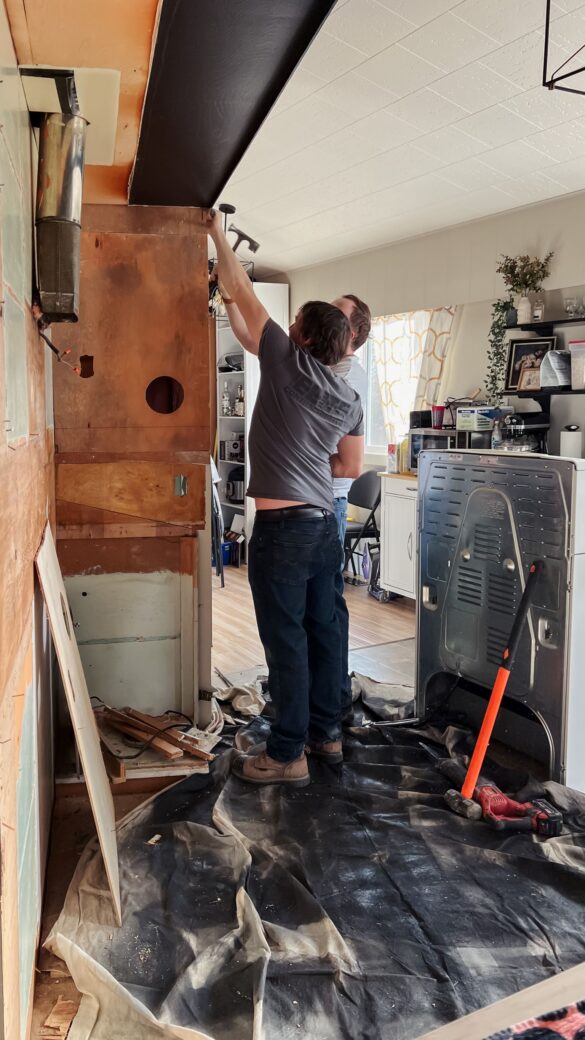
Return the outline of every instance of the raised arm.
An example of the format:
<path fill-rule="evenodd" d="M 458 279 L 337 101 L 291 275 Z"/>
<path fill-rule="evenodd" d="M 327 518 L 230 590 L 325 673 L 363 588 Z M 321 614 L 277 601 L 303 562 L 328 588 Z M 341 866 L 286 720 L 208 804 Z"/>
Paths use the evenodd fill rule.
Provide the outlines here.
<path fill-rule="evenodd" d="M 269 318 L 268 313 L 256 296 L 251 282 L 225 236 L 221 224 L 221 218 L 218 212 L 210 210 L 207 227 L 216 247 L 218 260 L 218 277 L 227 294 L 228 300 L 226 309 L 234 333 L 244 348 L 251 353 L 258 354 L 260 341 L 264 327 Z"/>
<path fill-rule="evenodd" d="M 360 476 L 362 472 L 364 451 L 364 436 L 357 436 L 349 434 L 342 438 L 338 445 L 337 453 L 330 458 L 333 478 L 351 478 L 355 479 Z"/>

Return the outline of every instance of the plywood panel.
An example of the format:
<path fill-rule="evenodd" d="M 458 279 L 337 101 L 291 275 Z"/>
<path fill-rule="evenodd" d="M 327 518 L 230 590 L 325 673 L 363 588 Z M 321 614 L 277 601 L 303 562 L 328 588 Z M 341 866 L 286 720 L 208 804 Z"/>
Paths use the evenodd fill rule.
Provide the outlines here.
<path fill-rule="evenodd" d="M 103 0 L 98 4 L 81 4 L 75 0 L 25 0 L 5 0 L 19 62 L 23 64 L 46 64 L 64 67 L 116 68 L 121 72 L 120 97 L 114 163 L 112 167 L 87 167 L 84 180 L 84 198 L 89 201 L 126 204 L 129 177 L 136 150 L 144 96 L 148 77 L 151 48 L 159 0 Z"/>
<path fill-rule="evenodd" d="M 167 216 L 165 234 L 83 230 L 81 240 L 80 320 L 78 325 L 54 327 L 53 339 L 60 348 L 71 348 L 73 358 L 83 354 L 94 355 L 94 377 L 76 380 L 65 366 L 55 367 L 55 423 L 58 452 L 108 452 L 120 454 L 149 451 L 208 451 L 210 422 L 207 293 L 207 237 L 202 228 L 189 234 L 170 233 L 171 219 Z M 146 390 L 152 380 L 162 376 L 172 377 L 182 385 L 184 397 L 179 409 L 170 413 L 155 412 L 147 403 Z M 127 211 L 111 207 L 124 228 L 128 223 Z M 176 214 L 175 232 L 185 228 L 180 209 Z"/>
<path fill-rule="evenodd" d="M 39 578 L 47 607 L 55 647 L 91 804 L 117 921 L 121 924 L 121 911 L 116 833 L 113 801 L 100 747 L 98 733 L 75 637 L 73 622 L 67 600 L 51 530 L 48 525 L 36 561 Z"/>
<path fill-rule="evenodd" d="M 204 524 L 204 467 L 137 461 L 120 461 L 109 463 L 61 464 L 57 468 L 56 496 L 58 501 L 115 512 L 156 522 Z M 184 495 L 176 495 L 176 481 L 185 478 Z"/>

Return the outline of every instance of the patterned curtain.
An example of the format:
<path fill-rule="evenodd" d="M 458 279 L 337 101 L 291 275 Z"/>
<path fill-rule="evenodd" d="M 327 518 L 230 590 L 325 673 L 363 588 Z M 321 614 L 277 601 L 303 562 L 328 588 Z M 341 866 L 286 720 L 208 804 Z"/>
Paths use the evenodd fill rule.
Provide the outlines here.
<path fill-rule="evenodd" d="M 388 443 L 398 441 L 409 430 L 409 411 L 427 408 L 439 402 L 441 380 L 455 314 L 455 307 L 444 307 L 379 317 L 373 320 L 370 338 L 376 365 Z"/>

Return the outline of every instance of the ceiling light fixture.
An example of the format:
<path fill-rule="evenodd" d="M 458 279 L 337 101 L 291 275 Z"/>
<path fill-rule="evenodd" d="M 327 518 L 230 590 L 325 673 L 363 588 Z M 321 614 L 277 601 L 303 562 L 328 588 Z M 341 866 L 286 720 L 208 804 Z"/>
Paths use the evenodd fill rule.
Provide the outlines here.
<path fill-rule="evenodd" d="M 549 76 L 548 69 L 549 47 L 551 12 L 551 0 L 547 0 L 546 5 L 545 33 L 544 52 L 543 81 L 543 86 L 551 90 L 559 90 L 581 95 L 585 95 L 585 89 L 561 85 L 562 82 L 569 80 L 573 77 L 585 72 L 585 65 L 573 70 L 559 74 L 573 59 L 585 49 L 585 42 Z"/>

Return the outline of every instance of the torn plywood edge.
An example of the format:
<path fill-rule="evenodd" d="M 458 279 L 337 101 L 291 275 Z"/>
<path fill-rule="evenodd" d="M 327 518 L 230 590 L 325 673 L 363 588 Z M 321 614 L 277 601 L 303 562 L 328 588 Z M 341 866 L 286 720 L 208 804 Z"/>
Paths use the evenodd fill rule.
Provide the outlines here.
<path fill-rule="evenodd" d="M 74 628 L 50 527 L 47 525 L 36 560 L 38 574 L 45 601 L 68 706 L 71 717 L 102 854 L 108 884 L 113 902 L 116 922 L 121 924 L 121 905 L 118 866 L 118 856 L 113 799 L 100 747 L 99 736 L 75 637 Z"/>

